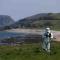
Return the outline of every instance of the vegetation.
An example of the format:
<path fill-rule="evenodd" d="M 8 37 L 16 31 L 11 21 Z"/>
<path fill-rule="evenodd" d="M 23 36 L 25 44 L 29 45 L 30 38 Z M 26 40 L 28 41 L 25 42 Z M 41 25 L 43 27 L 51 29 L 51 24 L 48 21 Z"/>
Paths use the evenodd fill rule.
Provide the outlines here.
<path fill-rule="evenodd" d="M 41 49 L 41 45 L 38 43 L 38 44 L 23 44 L 23 45 L 18 45 L 18 46 L 0 46 L 0 60 L 60 60 L 60 43 L 56 43 L 56 42 L 52 43 L 52 47 L 51 48 L 52 48 L 52 51 L 51 54 L 49 54 L 47 53 Z M 52 47 L 53 47 L 53 48 Z"/>
<path fill-rule="evenodd" d="M 12 43 L 16 43 L 16 39 L 14 38 L 9 38 L 1 40 L 1 43 L 6 43 L 11 44 Z"/>
<path fill-rule="evenodd" d="M 20 20 L 16 22 L 16 23 L 11 26 L 15 27 L 16 26 L 18 28 L 44 28 L 48 26 L 54 29 L 58 29 L 57 30 L 59 29 L 60 31 L 60 13 L 42 13 L 40 14 L 34 15 Z"/>

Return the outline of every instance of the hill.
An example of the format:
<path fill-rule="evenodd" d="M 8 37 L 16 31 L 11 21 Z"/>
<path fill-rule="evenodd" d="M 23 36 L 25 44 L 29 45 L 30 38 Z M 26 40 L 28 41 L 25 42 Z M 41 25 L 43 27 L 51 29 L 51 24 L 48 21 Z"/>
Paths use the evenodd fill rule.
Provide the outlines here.
<path fill-rule="evenodd" d="M 42 28 L 47 26 L 51 27 L 55 29 L 59 28 L 60 24 L 60 13 L 42 13 L 40 14 L 35 15 L 22 19 L 19 20 L 19 21 L 12 25 L 13 27 L 18 28 Z"/>
<path fill-rule="evenodd" d="M 10 16 L 6 15 L 0 15 L 0 30 L 4 29 L 5 27 L 10 25 L 14 23 L 14 21 Z"/>

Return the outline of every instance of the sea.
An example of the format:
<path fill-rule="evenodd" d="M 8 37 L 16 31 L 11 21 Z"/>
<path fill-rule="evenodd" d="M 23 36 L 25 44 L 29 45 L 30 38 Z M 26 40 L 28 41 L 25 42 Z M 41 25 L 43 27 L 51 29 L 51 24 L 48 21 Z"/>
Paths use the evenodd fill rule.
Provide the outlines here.
<path fill-rule="evenodd" d="M 20 33 L 16 32 L 12 32 L 0 31 L 0 39 L 10 38 L 13 37 L 25 35 L 25 33 L 21 33 L 20 31 Z"/>

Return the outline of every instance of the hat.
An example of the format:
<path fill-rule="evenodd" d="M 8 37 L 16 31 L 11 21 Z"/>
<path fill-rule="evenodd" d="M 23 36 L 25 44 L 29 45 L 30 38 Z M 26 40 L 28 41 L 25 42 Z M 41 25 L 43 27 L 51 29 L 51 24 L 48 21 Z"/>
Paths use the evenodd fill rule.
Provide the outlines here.
<path fill-rule="evenodd" d="M 50 28 L 46 28 L 46 32 L 49 32 L 50 34 Z"/>
<path fill-rule="evenodd" d="M 46 28 L 46 30 L 50 30 L 50 28 Z"/>

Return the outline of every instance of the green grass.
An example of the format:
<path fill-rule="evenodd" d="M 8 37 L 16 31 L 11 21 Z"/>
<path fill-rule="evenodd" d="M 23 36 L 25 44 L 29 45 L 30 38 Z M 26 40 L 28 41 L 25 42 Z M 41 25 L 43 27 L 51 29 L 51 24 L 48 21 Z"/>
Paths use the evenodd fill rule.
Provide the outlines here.
<path fill-rule="evenodd" d="M 23 45 L 19 45 L 19 46 L 0 46 L 0 60 L 60 60 L 60 43 L 57 43 L 55 42 L 53 43 L 51 48 L 52 48 L 52 52 L 51 52 L 51 55 L 41 49 L 41 47 L 40 44 L 23 44 Z M 53 48 L 52 47 L 53 47 Z"/>

